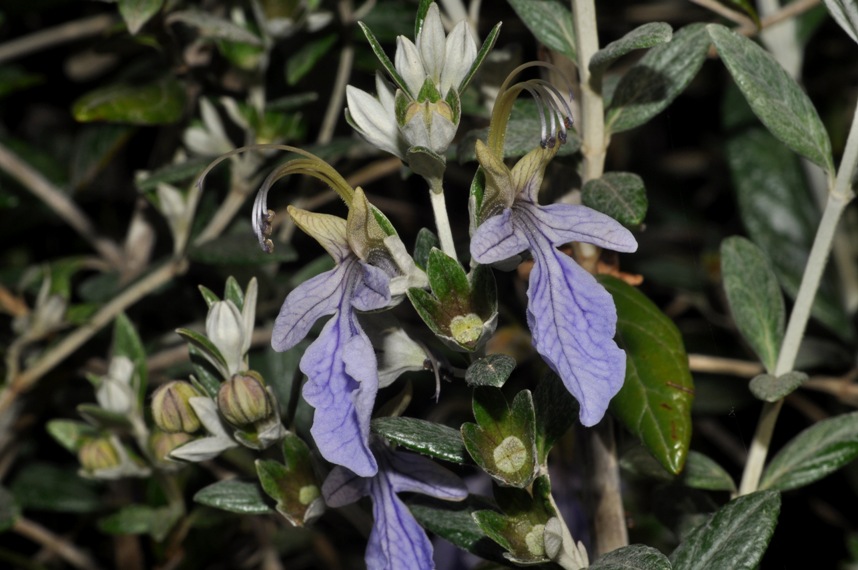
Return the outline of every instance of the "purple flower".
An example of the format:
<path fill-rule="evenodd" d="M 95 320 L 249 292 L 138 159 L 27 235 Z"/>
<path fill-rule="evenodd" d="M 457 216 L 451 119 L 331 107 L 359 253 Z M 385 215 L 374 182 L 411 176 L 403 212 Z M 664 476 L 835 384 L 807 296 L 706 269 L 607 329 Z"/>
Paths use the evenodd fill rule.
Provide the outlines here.
<path fill-rule="evenodd" d="M 373 449 L 378 460 L 379 470 L 373 478 L 362 478 L 342 467 L 337 467 L 332 470 L 323 485 L 322 492 L 327 504 L 332 507 L 340 507 L 354 502 L 367 495 L 372 499 L 374 522 L 365 554 L 366 565 L 369 570 L 389 570 L 407 568 L 418 570 L 430 570 L 434 567 L 432 546 L 425 532 L 396 493 L 401 492 L 414 492 L 450 501 L 462 501 L 468 494 L 465 485 L 457 476 L 428 459 L 411 453 L 394 452 L 381 444 L 374 444 Z"/>
<path fill-rule="evenodd" d="M 580 404 L 580 421 L 588 427 L 601 421 L 611 399 L 621 388 L 624 380 L 626 356 L 613 340 L 617 319 L 615 306 L 610 295 L 592 276 L 555 247 L 572 241 L 588 243 L 604 248 L 625 252 L 635 251 L 638 245 L 631 233 L 612 218 L 584 206 L 565 204 L 539 205 L 538 194 L 546 167 L 560 146 L 554 141 L 525 155 L 511 170 L 483 142 L 477 141 L 477 156 L 486 177 L 486 189 L 476 217 L 479 224 L 472 237 L 470 252 L 475 261 L 484 264 L 494 264 L 513 258 L 526 251 L 533 257 L 534 265 L 529 280 L 527 318 L 532 334 L 534 346 Z"/>

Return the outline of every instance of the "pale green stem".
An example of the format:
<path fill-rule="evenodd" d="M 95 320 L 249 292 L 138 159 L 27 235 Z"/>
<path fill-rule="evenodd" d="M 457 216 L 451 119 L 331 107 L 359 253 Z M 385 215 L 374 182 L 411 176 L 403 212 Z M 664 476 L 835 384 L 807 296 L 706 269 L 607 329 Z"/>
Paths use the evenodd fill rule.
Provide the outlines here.
<path fill-rule="evenodd" d="M 583 140 L 582 144 L 583 164 L 583 183 L 602 176 L 604 168 L 607 143 L 605 135 L 604 112 L 604 104 L 601 92 L 601 74 L 591 74 L 588 64 L 592 57 L 599 49 L 599 45 L 595 4 L 594 0 L 572 0 L 572 8 L 574 15 L 574 25 L 576 34 L 578 67 L 580 79 L 582 110 L 581 119 Z"/>
<path fill-rule="evenodd" d="M 436 227 L 442 251 L 453 259 L 457 259 L 452 233 L 449 220 L 441 178 L 430 181 L 430 198 L 436 223 Z"/>
<path fill-rule="evenodd" d="M 858 105 L 855 114 L 838 174 L 831 190 L 819 225 L 785 334 L 774 373 L 778 376 L 792 371 L 828 257 L 841 215 L 854 196 L 851 188 L 853 175 L 858 164 Z M 757 490 L 783 399 L 777 402 L 764 404 L 751 446 L 739 490 L 740 496 Z"/>

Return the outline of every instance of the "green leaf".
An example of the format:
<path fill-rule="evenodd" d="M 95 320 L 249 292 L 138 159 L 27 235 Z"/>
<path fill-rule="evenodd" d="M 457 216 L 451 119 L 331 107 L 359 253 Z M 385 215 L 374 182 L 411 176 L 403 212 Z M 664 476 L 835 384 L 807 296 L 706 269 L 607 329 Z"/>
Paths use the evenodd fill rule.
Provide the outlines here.
<path fill-rule="evenodd" d="M 678 476 L 667 472 L 661 464 L 643 447 L 636 447 L 623 454 L 620 460 L 620 466 L 626 472 L 634 476 L 647 478 L 665 482 L 677 483 L 689 488 L 711 491 L 736 491 L 735 483 L 729 473 L 715 461 L 703 454 L 693 450 L 689 451 L 683 471 Z"/>
<path fill-rule="evenodd" d="M 413 99 L 415 94 L 411 94 L 407 85 L 404 80 L 399 74 L 394 65 L 384 51 L 381 45 L 367 25 L 359 20 L 358 24 L 370 45 L 372 50 L 390 77 L 394 82 L 409 98 Z"/>
<path fill-rule="evenodd" d="M 166 20 L 170 23 L 178 21 L 195 28 L 202 37 L 241 43 L 256 46 L 262 46 L 262 42 L 259 37 L 245 28 L 231 21 L 197 9 L 190 9 L 170 13 Z"/>
<path fill-rule="evenodd" d="M 613 296 L 618 315 L 617 342 L 627 353 L 626 377 L 623 387 L 611 402 L 610 408 L 615 416 L 638 438 L 669 472 L 676 474 L 682 471 L 689 448 L 691 433 L 691 406 L 694 394 L 694 387 L 682 338 L 676 326 L 647 297 L 631 286 L 620 280 L 609 276 L 600 276 L 599 280 Z"/>
<path fill-rule="evenodd" d="M 497 388 L 502 387 L 517 365 L 514 358 L 504 354 L 491 354 L 479 359 L 471 364 L 466 371 L 465 379 L 467 384 L 473 387 L 480 386 L 489 386 Z"/>
<path fill-rule="evenodd" d="M 826 6 L 834 19 L 855 42 L 858 42 L 858 4 L 853 0 L 824 0 Z"/>
<path fill-rule="evenodd" d="M 635 544 L 620 548 L 600 556 L 594 563 L 589 566 L 589 570 L 671 570 L 671 565 L 669 559 L 656 549 L 645 545 Z"/>
<path fill-rule="evenodd" d="M 47 463 L 30 463 L 20 469 L 10 487 L 20 508 L 55 512 L 78 513 L 93 512 L 104 508 L 104 503 L 97 492 L 98 484 L 93 481 L 81 478 L 72 467 L 61 468 Z"/>
<path fill-rule="evenodd" d="M 267 253 L 262 250 L 255 239 L 250 234 L 227 234 L 193 247 L 189 251 L 190 259 L 197 262 L 214 265 L 258 265 L 292 261 L 297 258 L 297 253 L 289 243 L 275 241 L 272 253 Z"/>
<path fill-rule="evenodd" d="M 415 20 L 414 35 L 415 40 L 422 27 L 429 8 L 433 2 L 433 0 L 421 0 L 418 6 L 417 13 Z"/>
<path fill-rule="evenodd" d="M 163 166 L 151 172 L 146 172 L 138 173 L 135 179 L 135 185 L 140 192 L 148 193 L 155 191 L 159 183 L 178 184 L 182 182 L 190 181 L 199 175 L 202 170 L 206 167 L 210 160 L 206 159 L 190 159 L 179 163 Z"/>
<path fill-rule="evenodd" d="M 277 502 L 276 509 L 294 526 L 301 526 L 322 514 L 324 501 L 321 497 L 321 491 L 316 480 L 309 448 L 301 438 L 289 432 L 282 442 L 284 461 L 283 465 L 277 461 L 257 459 L 256 464 L 257 475 L 263 490 Z"/>
<path fill-rule="evenodd" d="M 573 15 L 567 6 L 555 0 L 507 0 L 518 16 L 535 37 L 539 41 L 551 49 L 567 56 L 573 61 L 577 61 L 576 50 L 576 44 L 573 20 Z"/>
<path fill-rule="evenodd" d="M 91 438 L 96 437 L 99 433 L 90 425 L 82 422 L 71 420 L 52 420 L 47 423 L 46 428 L 48 432 L 59 444 L 72 453 L 76 453 L 85 440 Z"/>
<path fill-rule="evenodd" d="M 12 528 L 20 515 L 21 510 L 13 494 L 4 487 L 0 487 L 0 534 Z"/>
<path fill-rule="evenodd" d="M 787 294 L 794 298 L 797 293 L 811 249 L 820 215 L 805 184 L 802 170 L 798 158 L 763 129 L 754 127 L 731 138 L 726 145 L 726 155 L 738 197 L 740 215 L 751 239 L 770 257 L 774 271 Z M 834 332 L 847 340 L 854 338 L 854 329 L 841 303 L 836 278 L 828 271 L 823 278 L 813 306 L 813 315 Z"/>
<path fill-rule="evenodd" d="M 189 344 L 188 349 L 189 355 L 195 374 L 191 376 L 191 380 L 203 393 L 208 394 L 211 398 L 216 398 L 221 382 L 225 379 L 222 372 L 218 372 L 216 368 L 206 357 L 204 351 L 193 344 Z"/>
<path fill-rule="evenodd" d="M 204 335 L 191 329 L 179 328 L 175 332 L 187 340 L 191 346 L 197 348 L 201 355 L 205 357 L 213 365 L 217 368 L 224 380 L 230 379 L 227 370 L 227 364 L 219 349 Z"/>
<path fill-rule="evenodd" d="M 711 24 L 706 27 L 723 61 L 754 112 L 772 134 L 793 150 L 814 162 L 830 173 L 834 171 L 830 139 L 813 104 L 798 84 L 777 62 L 768 52 L 748 38 L 741 36 L 721 25 Z"/>
<path fill-rule="evenodd" d="M 674 34 L 672 41 L 654 47 L 626 72 L 620 81 L 606 110 L 606 126 L 612 134 L 629 130 L 645 123 L 665 109 L 688 85 L 696 75 L 704 61 L 710 42 L 704 26 L 700 24 L 693 24 L 683 28 Z"/>
<path fill-rule="evenodd" d="M 522 488 L 528 486 L 536 477 L 538 470 L 535 436 L 535 415 L 532 395 L 528 389 L 518 393 L 510 406 L 499 389 L 484 387 L 474 389 L 473 404 L 474 415 L 477 423 L 466 423 L 461 426 L 462 437 L 467 451 L 478 465 L 492 477 L 506 486 Z"/>
<path fill-rule="evenodd" d="M 707 522 L 696 529 L 680 544 L 669 558 L 675 570 L 711 568 L 713 569 L 752 570 L 756 568 L 766 549 L 776 526 L 781 502 L 779 493 L 775 491 L 762 491 L 736 498 L 717 511 Z"/>
<path fill-rule="evenodd" d="M 749 388 L 753 395 L 761 400 L 773 403 L 783 398 L 794 391 L 804 382 L 808 379 L 808 375 L 802 372 L 796 371 L 792 371 L 777 377 L 767 374 L 762 374 L 755 377 L 750 381 Z"/>
<path fill-rule="evenodd" d="M 437 248 L 430 251 L 427 268 L 427 275 L 432 292 L 445 307 L 449 305 L 456 305 L 457 309 L 453 310 L 455 314 L 463 314 L 463 310 L 467 311 L 470 294 L 470 285 L 464 269 L 459 262 Z"/>
<path fill-rule="evenodd" d="M 724 240 L 721 245 L 721 269 L 726 296 L 737 327 L 742 335 L 753 349 L 769 372 L 774 372 L 783 338 L 785 323 L 785 307 L 779 284 L 769 261 L 764 252 L 750 241 L 742 237 L 734 236 Z"/>
<path fill-rule="evenodd" d="M 471 495 L 464 501 L 455 503 L 444 501 L 433 500 L 423 496 L 416 496 L 408 505 L 410 511 L 421 525 L 427 530 L 447 540 L 458 547 L 485 559 L 494 560 L 503 560 L 496 545 L 489 540 L 476 522 L 473 516 L 473 512 L 492 508 L 486 499 Z"/>
<path fill-rule="evenodd" d="M 554 443 L 565 434 L 577 419 L 579 405 L 560 379 L 555 373 L 551 372 L 544 376 L 537 385 L 533 394 L 536 422 L 536 438 L 539 464 L 545 465 L 549 453 Z"/>
<path fill-rule="evenodd" d="M 286 80 L 288 85 L 293 86 L 311 71 L 316 64 L 326 55 L 337 41 L 338 34 L 329 34 L 322 37 L 306 43 L 289 57 L 286 63 Z"/>
<path fill-rule="evenodd" d="M 208 506 L 239 514 L 267 514 L 273 511 L 265 502 L 260 488 L 256 483 L 241 481 L 233 479 L 217 482 L 206 487 L 197 492 L 193 498 L 195 502 Z"/>
<path fill-rule="evenodd" d="M 661 22 L 652 22 L 643 25 L 626 34 L 621 38 L 610 43 L 595 53 L 588 64 L 591 71 L 602 70 L 606 68 L 615 60 L 635 50 L 650 48 L 660 44 L 670 42 L 672 38 L 672 29 L 669 24 Z"/>
<path fill-rule="evenodd" d="M 440 243 L 438 237 L 430 230 L 426 228 L 421 228 L 417 235 L 414 248 L 414 260 L 416 265 L 421 269 L 425 270 L 428 264 L 429 254 L 433 248 L 440 248 Z"/>
<path fill-rule="evenodd" d="M 582 204 L 608 215 L 627 226 L 638 226 L 642 223 L 647 211 L 648 203 L 645 186 L 642 178 L 636 174 L 623 172 L 609 172 L 604 174 L 599 178 L 587 181 L 582 190 Z"/>
<path fill-rule="evenodd" d="M 131 420 L 128 415 L 114 412 L 105 409 L 95 404 L 85 403 L 77 406 L 76 411 L 86 420 L 102 429 L 110 430 L 114 429 L 121 430 L 127 429 L 131 427 Z"/>
<path fill-rule="evenodd" d="M 431 457 L 460 464 L 468 463 L 469 459 L 460 432 L 453 428 L 425 420 L 407 417 L 380 417 L 372 420 L 371 425 L 372 431 L 412 451 Z"/>
<path fill-rule="evenodd" d="M 122 508 L 111 515 L 101 518 L 98 522 L 98 527 L 102 532 L 121 535 L 130 534 L 149 534 L 158 542 L 162 542 L 182 514 L 178 509 L 167 507 L 152 507 L 145 505 L 131 505 Z"/>
<path fill-rule="evenodd" d="M 231 301 L 239 311 L 242 311 L 244 306 L 244 300 L 245 296 L 244 291 L 233 276 L 231 275 L 227 277 L 225 282 L 224 295 L 223 299 L 226 301 Z"/>
<path fill-rule="evenodd" d="M 479 50 L 475 59 L 466 75 L 457 88 L 457 96 L 464 92 L 476 74 L 491 50 L 493 48 L 501 28 L 501 24 L 499 21 L 492 29 L 487 36 Z"/>
<path fill-rule="evenodd" d="M 801 487 L 827 476 L 853 460 L 858 454 L 858 411 L 820 421 L 804 430 L 794 438 L 778 453 L 767 467 L 761 479 L 760 488 L 786 490 Z"/>
<path fill-rule="evenodd" d="M 185 91 L 181 84 L 173 77 L 167 77 L 158 81 L 141 85 L 117 84 L 99 88 L 80 97 L 73 104 L 72 110 L 75 120 L 82 122 L 104 121 L 140 125 L 155 125 L 175 123 L 183 116 L 185 104 Z"/>
<path fill-rule="evenodd" d="M 737 7 L 747 14 L 753 21 L 755 25 L 759 28 L 761 27 L 761 22 L 758 14 L 752 3 L 747 0 L 720 0 L 724 3 L 730 3 Z"/>
<path fill-rule="evenodd" d="M 117 0 L 119 11 L 129 31 L 132 35 L 136 35 L 137 33 L 147 21 L 159 11 L 163 3 L 163 0 Z"/>

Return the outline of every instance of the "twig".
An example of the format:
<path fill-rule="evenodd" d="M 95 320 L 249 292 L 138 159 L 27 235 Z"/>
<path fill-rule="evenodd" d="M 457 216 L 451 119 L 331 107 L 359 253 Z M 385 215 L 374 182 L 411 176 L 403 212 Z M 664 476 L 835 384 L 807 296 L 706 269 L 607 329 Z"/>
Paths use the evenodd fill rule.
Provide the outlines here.
<path fill-rule="evenodd" d="M 66 23 L 50 28 L 41 30 L 29 35 L 9 41 L 0 46 L 0 63 L 10 61 L 22 56 L 72 41 L 99 34 L 114 24 L 118 20 L 113 14 L 102 14 Z"/>
<path fill-rule="evenodd" d="M 720 3 L 716 0 L 689 0 L 693 3 L 701 6 L 727 19 L 744 27 L 750 27 L 756 31 L 756 25 L 748 16 L 737 10 L 734 10 Z"/>
<path fill-rule="evenodd" d="M 595 3 L 594 0 L 572 0 L 572 6 L 577 45 L 578 66 L 580 78 L 582 109 L 583 136 L 582 153 L 584 157 L 582 183 L 601 176 L 604 169 L 607 142 L 605 138 L 604 111 L 604 103 L 601 92 L 601 74 L 591 76 L 589 62 L 599 47 Z"/>
<path fill-rule="evenodd" d="M 591 557 L 595 558 L 628 544 L 628 533 L 620 488 L 619 465 L 617 459 L 613 424 L 611 418 L 606 418 L 596 426 L 584 432 L 584 442 L 587 461 L 588 484 L 592 502 L 594 541 Z"/>
<path fill-rule="evenodd" d="M 120 247 L 109 239 L 98 235 L 93 224 L 82 210 L 64 193 L 40 173 L 20 158 L 4 145 L 0 144 L 0 167 L 41 200 L 88 242 L 113 268 L 121 268 L 123 263 L 123 257 Z"/>
<path fill-rule="evenodd" d="M 726 374 L 746 378 L 752 378 L 764 372 L 764 368 L 761 363 L 748 361 L 697 354 L 688 354 L 689 366 L 692 372 L 697 372 L 717 374 Z"/>
<path fill-rule="evenodd" d="M 182 258 L 171 260 L 129 287 L 94 314 L 92 318 L 46 351 L 31 366 L 15 377 L 0 393 L 0 414 L 4 413 L 19 395 L 30 389 L 37 381 L 60 363 L 109 323 L 120 313 L 161 286 L 186 270 L 188 262 Z"/>
<path fill-rule="evenodd" d="M 352 69 L 354 58 L 354 47 L 349 33 L 344 33 L 345 45 L 341 51 L 334 85 L 332 89 L 328 104 L 316 142 L 320 145 L 327 144 L 331 140 L 339 117 L 343 111 L 343 102 L 347 85 Z M 354 17 L 351 0 L 340 0 L 339 5 L 339 12 L 343 25 L 350 26 L 354 24 Z"/>
<path fill-rule="evenodd" d="M 24 517 L 19 517 L 12 528 L 15 532 L 39 544 L 59 556 L 69 564 L 82 570 L 96 570 L 100 567 L 90 556 L 70 542 L 55 534 L 46 528 Z"/>

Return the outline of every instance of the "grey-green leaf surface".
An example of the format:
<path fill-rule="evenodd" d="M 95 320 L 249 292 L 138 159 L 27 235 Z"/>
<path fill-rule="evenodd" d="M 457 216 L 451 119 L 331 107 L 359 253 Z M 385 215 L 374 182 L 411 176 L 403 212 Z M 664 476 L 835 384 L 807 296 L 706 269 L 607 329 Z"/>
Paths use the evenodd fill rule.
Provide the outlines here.
<path fill-rule="evenodd" d="M 671 41 L 672 35 L 672 29 L 669 24 L 662 22 L 652 22 L 643 25 L 629 32 L 621 38 L 610 43 L 595 53 L 588 64 L 591 71 L 607 68 L 612 62 L 634 50 L 650 48 Z"/>
<path fill-rule="evenodd" d="M 476 361 L 467 368 L 465 379 L 467 384 L 471 386 L 491 386 L 501 388 L 517 365 L 515 359 L 507 355 L 501 354 L 491 354 Z"/>
<path fill-rule="evenodd" d="M 675 570 L 745 570 L 751 570 L 756 568 L 766 549 L 776 526 L 780 507 L 780 494 L 775 491 L 762 491 L 736 498 L 717 511 L 709 520 L 690 533 L 671 555 L 670 560 Z"/>
<path fill-rule="evenodd" d="M 601 556 L 589 566 L 589 570 L 671 570 L 671 565 L 669 559 L 657 549 L 642 544 L 634 544 L 617 549 Z"/>
<path fill-rule="evenodd" d="M 77 513 L 87 513 L 103 509 L 105 504 L 97 492 L 98 486 L 96 482 L 80 477 L 71 467 L 62 468 L 46 463 L 31 463 L 21 468 L 10 487 L 20 508 L 54 512 Z"/>
<path fill-rule="evenodd" d="M 776 402 L 792 392 L 808 379 L 808 375 L 802 372 L 796 371 L 792 371 L 777 377 L 769 374 L 762 374 L 753 378 L 749 384 L 749 389 L 758 399 L 769 402 Z"/>
<path fill-rule="evenodd" d="M 644 447 L 631 449 L 622 455 L 619 466 L 626 472 L 637 477 L 642 477 L 665 482 L 676 482 L 690 488 L 712 491 L 736 491 L 735 483 L 729 473 L 715 461 L 702 453 L 693 450 L 689 451 L 683 471 L 678 476 L 667 472 L 653 456 Z"/>
<path fill-rule="evenodd" d="M 722 60 L 754 112 L 772 134 L 793 150 L 816 163 L 829 172 L 834 171 L 830 139 L 813 104 L 798 84 L 777 62 L 768 52 L 751 40 L 720 25 L 711 24 L 706 27 Z"/>
<path fill-rule="evenodd" d="M 853 412 L 818 422 L 803 431 L 788 443 L 772 460 L 764 472 L 760 484 L 760 488 L 785 490 L 804 486 L 827 476 L 853 460 L 858 454 L 858 412 Z"/>
<path fill-rule="evenodd" d="M 647 211 L 648 203 L 645 186 L 642 178 L 636 174 L 625 172 L 609 172 L 604 174 L 599 178 L 587 181 L 582 190 L 582 204 L 608 215 L 627 226 L 637 226 L 642 223 Z"/>
<path fill-rule="evenodd" d="M 724 240 L 721 245 L 721 271 L 725 293 L 737 328 L 771 374 L 775 369 L 777 360 L 784 333 L 785 319 L 785 307 L 779 284 L 767 256 L 759 247 L 746 238 L 735 236 Z"/>
<path fill-rule="evenodd" d="M 853 0 L 823 0 L 826 6 L 834 19 L 854 41 L 858 42 L 858 4 Z"/>
<path fill-rule="evenodd" d="M 136 34 L 148 20 L 158 12 L 163 4 L 163 0 L 118 0 L 118 5 L 119 11 L 129 31 L 132 35 Z"/>
<path fill-rule="evenodd" d="M 640 61 L 630 68 L 617 85 L 606 112 L 606 127 L 613 133 L 625 131 L 644 124 L 665 109 L 687 86 L 696 75 L 704 61 L 710 42 L 704 26 L 700 24 L 693 24 L 683 28 L 674 34 L 671 41 L 652 48 Z"/>
<path fill-rule="evenodd" d="M 564 54 L 574 61 L 577 59 L 576 52 L 576 44 L 572 13 L 567 6 L 556 0 L 507 0 L 520 19 L 539 41 L 551 49 Z"/>
<path fill-rule="evenodd" d="M 239 514 L 266 514 L 274 511 L 266 504 L 260 487 L 255 483 L 236 480 L 226 480 L 217 482 L 202 489 L 194 495 L 194 501 L 204 505 Z"/>
<path fill-rule="evenodd" d="M 468 456 L 460 432 L 453 428 L 425 420 L 407 417 L 380 417 L 373 420 L 371 424 L 372 431 L 406 448 L 430 457 L 461 464 L 468 462 Z"/>
<path fill-rule="evenodd" d="M 805 184 L 798 158 L 762 128 L 750 128 L 729 139 L 725 152 L 736 190 L 741 218 L 750 237 L 770 258 L 774 271 L 787 294 L 794 298 L 798 291 L 820 216 Z M 836 280 L 830 272 L 823 278 L 811 313 L 834 332 L 847 340 L 854 336 L 853 328 L 841 304 Z"/>

